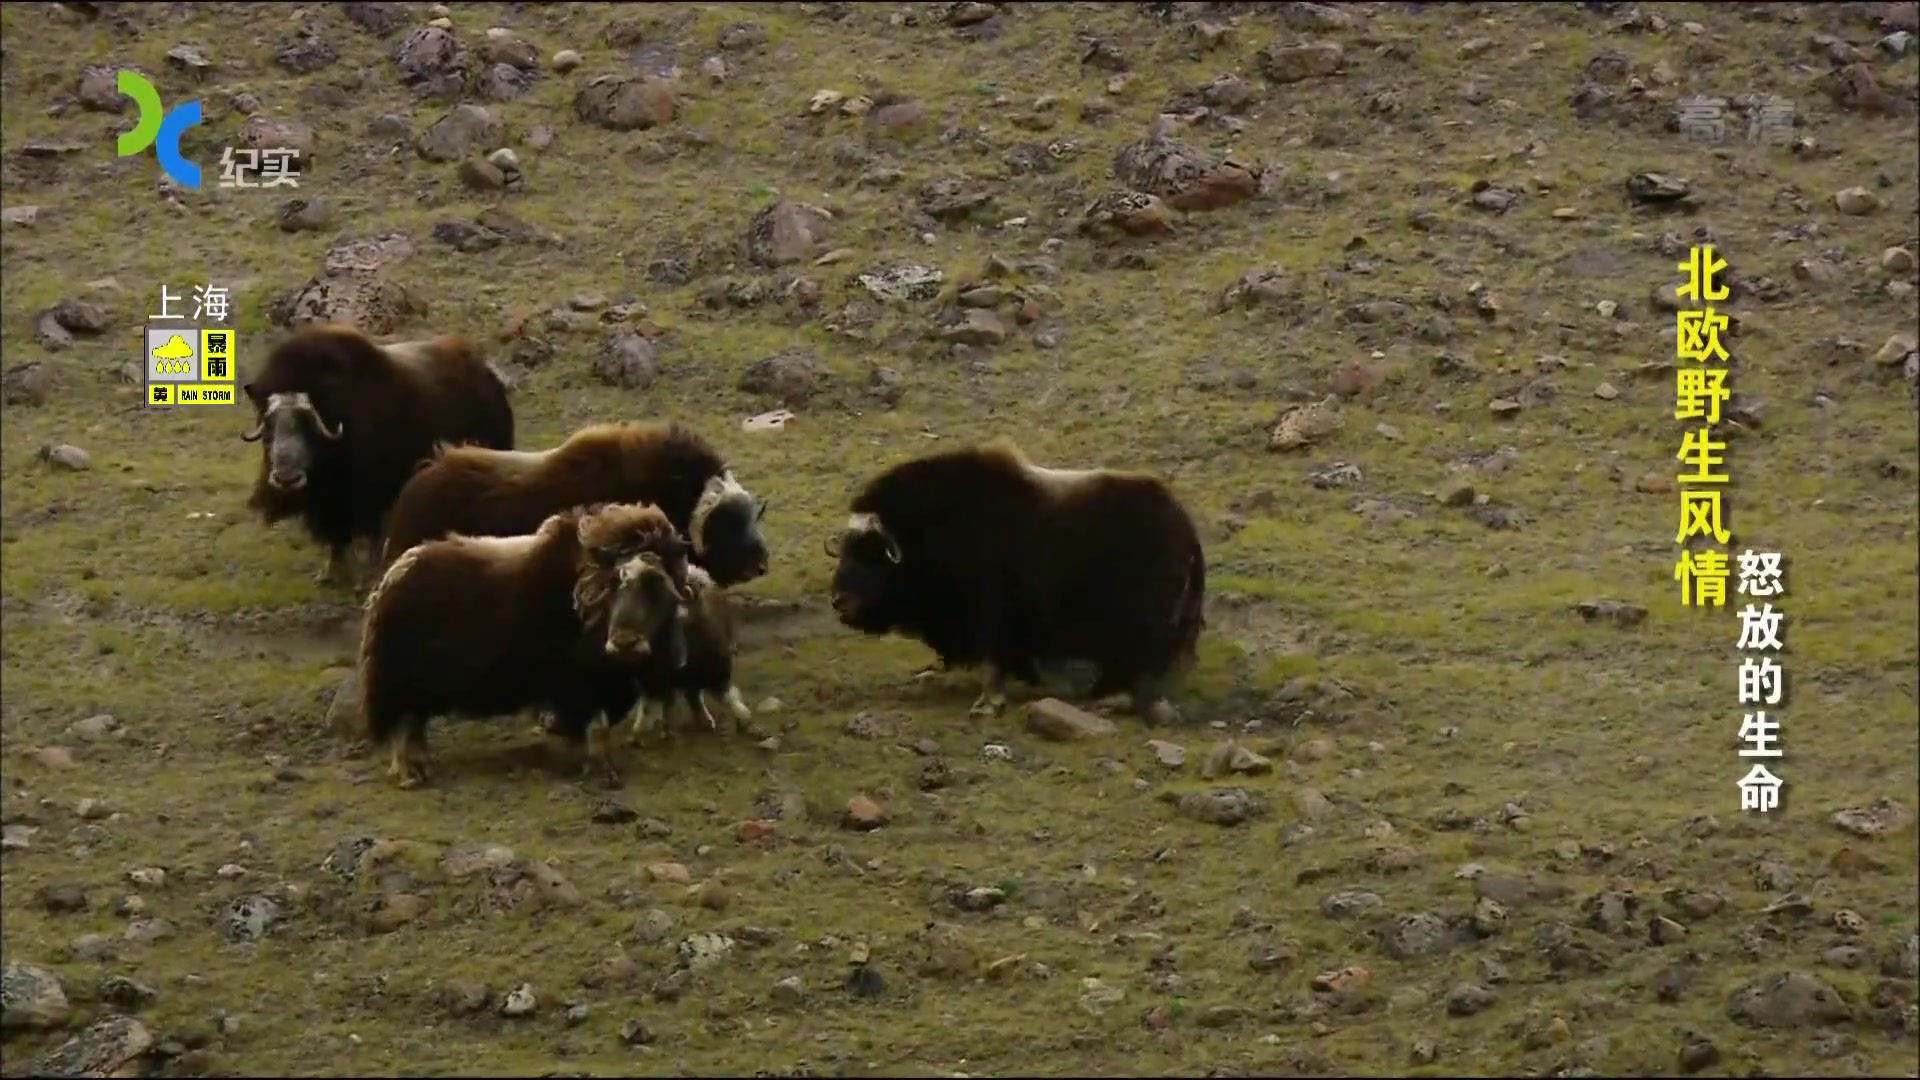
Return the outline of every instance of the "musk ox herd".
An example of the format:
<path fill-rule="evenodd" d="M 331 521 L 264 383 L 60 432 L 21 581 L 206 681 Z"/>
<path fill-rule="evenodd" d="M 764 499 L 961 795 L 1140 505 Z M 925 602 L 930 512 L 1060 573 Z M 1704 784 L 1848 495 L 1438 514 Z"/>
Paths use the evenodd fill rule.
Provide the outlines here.
<path fill-rule="evenodd" d="M 361 716 L 368 740 L 389 750 L 392 776 L 406 789 L 428 781 L 428 719 L 546 713 L 549 731 L 587 747 L 586 768 L 617 784 L 612 731 L 632 714 L 633 738 L 680 698 L 697 726 L 715 729 L 714 700 L 746 731 L 753 716 L 734 681 L 735 635 L 727 591 L 769 572 L 765 500 L 749 491 L 706 438 L 675 421 L 589 424 L 547 450 L 518 449 L 507 386 L 465 336 L 382 344 L 348 326 L 308 325 L 278 344 L 243 388 L 257 417 L 244 439 L 261 443 L 261 468 L 248 504 L 268 523 L 297 518 L 327 553 L 320 582 L 346 586 L 354 543 L 367 547 L 359 584 L 367 591 L 358 657 Z M 1124 693 L 1146 723 L 1177 720 L 1169 687 L 1192 663 L 1204 621 L 1205 559 L 1195 526 L 1164 480 L 1141 472 L 1041 468 L 1009 441 L 997 439 L 910 459 L 870 477 L 850 501 L 848 520 L 822 543 L 834 566 L 829 601 L 841 625 L 867 636 L 898 635 L 925 643 L 942 669 L 985 669 L 971 716 L 995 716 L 1007 705 L 1006 679 L 1040 683 L 1044 668 L 1078 661 L 1097 670 L 1088 699 Z"/>

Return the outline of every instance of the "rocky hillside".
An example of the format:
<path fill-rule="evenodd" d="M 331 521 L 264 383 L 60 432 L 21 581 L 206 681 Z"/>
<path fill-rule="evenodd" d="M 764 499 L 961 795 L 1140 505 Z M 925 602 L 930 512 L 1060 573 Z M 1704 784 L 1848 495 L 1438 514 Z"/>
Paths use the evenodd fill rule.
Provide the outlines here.
<path fill-rule="evenodd" d="M 305 3 L 154 3 L 0 5 L 3 632 L 5 1075 L 1917 1075 L 1920 501 L 1915 3 Z M 527 717 L 433 727 L 434 784 L 402 792 L 351 735 L 357 598 L 311 579 L 324 554 L 292 529 L 265 529 L 243 505 L 259 463 L 244 407 L 141 409 L 142 320 L 210 285 L 232 296 L 243 372 L 288 325 L 342 319 L 388 340 L 466 332 L 511 380 L 521 446 L 549 447 L 586 422 L 672 416 L 700 426 L 769 509 L 773 572 L 739 591 L 741 680 L 757 730 L 663 733 L 626 752 L 620 791 L 581 780 L 578 750 L 542 740 Z M 1175 728 L 1147 729 L 1119 708 L 1026 707 L 1074 687 L 1022 688 L 1004 718 L 969 721 L 972 675 L 913 679 L 928 651 L 843 630 L 827 605 L 825 540 L 863 476 L 926 449 L 1002 434 L 1043 464 L 1153 469 L 1177 485 L 1208 540 L 1208 631 Z M 1727 443 L 1726 551 L 1783 554 L 1779 809 L 1741 810 L 1740 609 L 1684 606 L 1675 576 L 1683 420 L 1676 418 L 1681 266 L 1700 244 L 1721 256 L 1729 396 L 1711 433 Z M 137 118 L 115 75 L 129 67 L 204 116 L 180 143 L 204 184 L 176 188 L 153 157 L 109 152 Z M 221 187 L 222 160 L 296 160 L 298 183 Z"/>

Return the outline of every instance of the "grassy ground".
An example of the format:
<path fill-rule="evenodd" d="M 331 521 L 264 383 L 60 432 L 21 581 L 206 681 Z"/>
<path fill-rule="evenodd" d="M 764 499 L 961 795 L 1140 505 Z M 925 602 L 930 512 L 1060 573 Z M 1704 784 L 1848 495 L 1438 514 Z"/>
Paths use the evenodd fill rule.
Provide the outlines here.
<path fill-rule="evenodd" d="M 3 7 L 5 205 L 39 212 L 4 229 L 4 360 L 53 368 L 51 399 L 7 406 L 4 425 L 5 956 L 58 977 L 71 1004 L 61 1028 L 7 1033 L 7 1075 L 125 1006 L 121 975 L 154 991 L 135 1012 L 155 1047 L 137 1066 L 176 1074 L 1019 1075 L 1915 1075 L 1916 854 L 1912 828 L 1861 838 L 1831 816 L 1885 797 L 1916 805 L 1916 408 L 1900 372 L 1872 355 L 1915 322 L 1912 269 L 1882 269 L 1882 250 L 1916 239 L 1914 124 L 1843 108 L 1817 90 L 1816 33 L 1855 42 L 1896 102 L 1912 97 L 1916 62 L 1874 49 L 1885 4 L 1652 5 L 1666 25 L 1636 32 L 1579 5 L 1343 5 L 1346 26 L 1310 27 L 1311 5 L 1242 5 L 1219 48 L 1130 4 L 1014 4 L 981 32 L 948 25 L 943 4 L 453 4 L 452 28 L 474 50 L 495 25 L 536 46 L 544 69 L 520 98 L 490 105 L 524 170 L 523 192 L 470 191 L 456 171 L 368 134 L 381 113 L 423 130 L 446 110 L 400 86 L 389 52 L 434 13 L 417 4 L 384 40 L 352 25 L 337 5 L 111 4 L 98 20 L 39 3 Z M 515 391 L 521 445 L 549 446 L 588 420 L 677 416 L 706 429 L 771 509 L 772 574 L 740 592 L 747 637 L 739 674 L 774 741 L 689 736 L 633 754 L 621 793 L 580 786 L 572 759 L 517 720 L 435 728 L 436 786 L 403 793 L 328 728 L 328 707 L 354 653 L 354 597 L 310 582 L 323 553 L 243 511 L 257 459 L 240 409 L 147 412 L 119 374 L 161 284 L 235 289 L 243 363 L 263 355 L 270 299 L 305 282 L 334 240 L 394 230 L 418 247 L 392 274 L 431 305 L 401 331 L 493 334 L 525 314 L 555 350 Z M 823 540 L 864 474 L 929 447 L 1005 433 L 1044 463 L 1161 469 L 1205 522 L 1213 597 L 1187 727 L 1056 744 L 1006 718 L 969 722 L 970 680 L 909 684 L 926 651 L 842 632 L 826 609 Z M 1765 412 L 1731 447 L 1733 547 L 1787 553 L 1784 809 L 1762 817 L 1738 809 L 1736 614 L 1682 608 L 1673 582 L 1675 495 L 1639 491 L 1678 471 L 1672 376 L 1672 316 L 1654 306 L 1696 230 L 1708 230 L 1745 280 L 1731 385 Z M 1175 94 L 1232 72 L 1256 93 L 1239 130 L 1175 123 L 1174 137 L 1267 167 L 1263 195 L 1132 242 L 1076 234 L 1080 209 L 1116 184 L 1112 159 Z M 1666 104 L 1630 101 L 1583 121 L 1568 102 L 1608 50 L 1658 95 L 1780 93 L 1800 106 L 1813 154 L 1729 138 L 1708 148 L 1661 129 Z M 188 141 L 208 187 L 164 200 L 154 160 L 107 153 L 118 117 L 67 107 L 81 63 L 141 66 L 169 104 L 200 95 L 208 120 Z M 240 131 L 236 92 L 314 129 L 319 153 L 297 196 L 333 204 L 326 229 L 286 234 L 274 225 L 286 192 L 216 190 L 217 150 Z M 703 304 L 725 282 L 781 284 L 738 252 L 754 212 L 782 197 L 832 208 L 838 263 L 785 267 L 820 286 L 820 306 Z M 663 128 L 619 134 L 580 121 L 573 95 L 636 50 L 678 62 L 681 115 Z M 992 257 L 1046 260 L 1011 277 L 1042 309 L 998 346 L 955 356 L 929 332 Z M 591 313 L 558 330 L 540 314 L 584 293 L 645 304 L 662 371 L 647 390 L 608 387 L 589 374 L 604 333 Z M 813 352 L 830 374 L 781 432 L 747 434 L 739 420 L 783 402 L 737 388 L 750 364 L 791 348 Z M 845 333 L 855 271 L 908 262 L 945 271 L 941 298 L 885 308 L 861 339 Z M 429 236 L 496 203 L 564 239 L 463 254 Z M 857 118 L 806 113 L 819 90 L 918 100 L 926 123 L 889 145 Z M 1345 71 L 1288 85 L 1262 79 L 1257 50 L 1303 37 L 1341 43 Z M 1303 452 L 1267 449 L 1281 410 L 1344 389 L 1340 430 Z M 951 176 L 998 184 L 996 201 L 954 224 L 915 219 L 921 186 Z M 56 351 L 35 338 L 40 312 L 68 297 L 104 303 L 109 326 Z M 1629 204 L 1624 181 L 1643 169 L 1690 178 L 1699 208 L 1666 216 Z M 1296 302 L 1220 312 L 1221 291 L 1260 268 L 1285 274 Z M 340 58 L 304 75 L 273 63 L 304 22 Z M 1254 799 L 1238 825 L 1199 820 L 1193 795 L 1232 786 Z M 253 896 L 276 904 L 259 940 L 230 942 L 230 906 Z M 1009 172 L 1010 150 L 1072 142 L 1047 172 Z M 1582 619 L 1574 605 L 1600 598 L 1645 610 L 1634 626 Z M 648 273 L 675 243 L 704 254 L 681 285 Z M 873 832 L 842 827 L 848 799 L 868 795 L 889 817 Z M 1084 31 L 1113 45 L 1134 77 L 1082 60 Z M 64 471 L 35 456 L 49 442 L 80 446 L 92 467 Z M 1268 764 L 1215 776 L 1230 737 Z M 1858 184 L 1885 205 L 1850 217 L 1830 197 Z M 214 64 L 197 80 L 164 59 L 184 42 Z M 1518 195 L 1505 213 L 1472 204 L 1480 180 Z M 1523 411 L 1502 419 L 1488 405 L 1538 379 Z M 748 21 L 765 41 L 721 50 L 723 30 Z M 1344 487 L 1309 481 L 1337 461 L 1358 467 Z M 893 371 L 897 401 L 869 389 L 876 365 Z M 22 150 L 36 140 L 82 147 L 48 160 Z M 544 59 L 571 47 L 586 63 L 560 75 Z M 528 1016 L 502 1013 L 523 983 L 535 992 Z M 608 43 L 618 21 L 638 22 L 640 45 Z M 1447 505 L 1464 478 L 1488 507 Z M 900 179 L 855 184 L 878 160 Z"/>

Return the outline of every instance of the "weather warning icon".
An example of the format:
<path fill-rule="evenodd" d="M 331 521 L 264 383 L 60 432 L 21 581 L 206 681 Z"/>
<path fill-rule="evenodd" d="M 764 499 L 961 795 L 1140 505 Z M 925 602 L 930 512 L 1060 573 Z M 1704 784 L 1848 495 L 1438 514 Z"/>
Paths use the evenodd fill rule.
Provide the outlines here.
<path fill-rule="evenodd" d="M 191 331 L 170 327 L 149 327 L 146 334 L 146 346 L 149 358 L 146 364 L 150 377 L 157 379 L 190 381 L 196 371 L 199 352 L 195 345 L 197 334 Z"/>

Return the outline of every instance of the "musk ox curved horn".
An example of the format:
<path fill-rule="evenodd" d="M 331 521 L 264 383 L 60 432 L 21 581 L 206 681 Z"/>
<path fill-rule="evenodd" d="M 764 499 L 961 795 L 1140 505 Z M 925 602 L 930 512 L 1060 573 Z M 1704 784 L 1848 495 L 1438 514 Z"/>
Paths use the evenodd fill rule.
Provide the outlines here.
<path fill-rule="evenodd" d="M 315 408 L 309 405 L 305 408 L 313 417 L 317 427 L 322 436 L 330 440 L 338 440 L 344 435 L 344 422 L 330 428 L 326 421 Z"/>
<path fill-rule="evenodd" d="M 823 540 L 823 549 L 829 558 L 839 559 L 848 530 L 841 529 L 828 534 Z"/>
<path fill-rule="evenodd" d="M 265 428 L 265 417 L 256 417 L 253 427 L 240 435 L 242 441 L 253 442 L 257 441 L 263 436 Z"/>
<path fill-rule="evenodd" d="M 903 553 L 896 539 L 890 534 L 882 531 L 881 534 L 885 542 L 885 552 L 890 562 L 898 564 L 902 561 Z"/>

